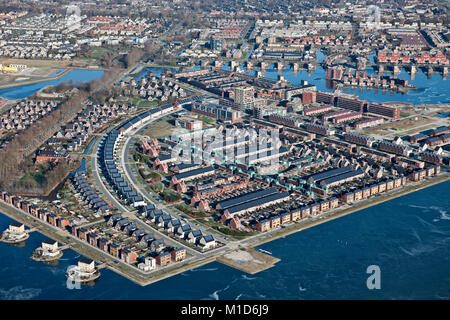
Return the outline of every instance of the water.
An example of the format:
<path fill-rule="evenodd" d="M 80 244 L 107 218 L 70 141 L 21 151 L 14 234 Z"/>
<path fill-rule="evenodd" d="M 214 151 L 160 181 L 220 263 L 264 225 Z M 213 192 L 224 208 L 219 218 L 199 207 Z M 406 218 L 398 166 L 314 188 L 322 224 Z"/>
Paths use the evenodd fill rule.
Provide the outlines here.
<path fill-rule="evenodd" d="M 381 103 L 394 101 L 399 102 L 417 104 L 443 104 L 450 103 L 450 87 L 448 78 L 444 80 L 441 74 L 435 73 L 431 75 L 430 79 L 419 69 L 413 81 L 409 75 L 403 68 L 397 77 L 409 80 L 407 81 L 418 89 L 414 90 L 409 90 L 407 94 L 393 91 L 369 88 L 353 88 L 347 87 L 342 89 L 346 93 L 357 95 L 361 99 L 371 102 Z M 295 85 L 300 85 L 302 80 L 306 80 L 309 83 L 315 85 L 319 91 L 330 92 L 335 91 L 327 83 L 325 79 L 325 70 L 318 65 L 316 69 L 309 72 L 305 70 L 300 70 L 295 74 L 291 69 L 285 68 L 280 74 L 273 64 L 269 68 L 265 70 L 264 76 L 271 79 L 278 79 L 279 74 L 291 82 L 289 83 Z M 142 69 L 139 73 L 133 76 L 137 82 L 149 72 L 153 72 L 158 77 L 166 70 L 170 70 L 177 71 L 173 68 L 165 68 L 147 67 Z M 317 56 L 319 62 L 323 61 L 325 56 L 319 49 Z M 367 68 L 367 72 L 369 76 L 374 73 L 377 74 L 373 68 Z M 255 75 L 260 69 L 254 68 L 248 74 Z M 221 69 L 230 71 L 230 66 L 226 65 Z M 248 71 L 242 63 L 240 69 L 246 72 Z M 193 68 L 187 70 L 197 70 L 201 67 L 197 65 Z M 373 54 L 369 58 L 373 63 Z M 389 71 L 383 74 L 390 75 Z"/>
<path fill-rule="evenodd" d="M 83 152 L 84 155 L 87 155 L 89 153 L 90 149 L 96 140 L 96 137 L 92 138 L 91 140 Z"/>
<path fill-rule="evenodd" d="M 409 83 L 417 87 L 417 90 L 411 90 L 406 94 L 399 92 L 387 91 L 365 88 L 353 88 L 347 87 L 343 89 L 343 92 L 357 95 L 361 99 L 380 103 L 393 101 L 417 104 L 439 104 L 450 103 L 450 87 L 447 80 L 443 80 L 442 75 L 434 73 L 429 80 L 423 72 L 419 71 L 415 76 L 413 81 L 409 74 L 403 70 L 397 77 L 407 79 Z M 309 83 L 315 85 L 319 91 L 331 92 L 335 91 L 326 83 L 325 76 L 325 70 L 319 66 L 314 70 L 310 72 L 305 70 L 301 70 L 295 75 L 293 71 L 285 68 L 280 74 L 286 79 L 290 81 L 290 84 L 299 85 L 301 80 L 305 80 Z M 264 76 L 273 79 L 277 79 L 279 73 L 273 66 L 265 71 Z M 367 68 L 368 75 L 376 72 L 371 68 Z M 253 75 L 260 69 L 256 69 L 251 71 Z"/>
<path fill-rule="evenodd" d="M 407 94 L 399 92 L 369 88 L 353 88 L 347 87 L 342 90 L 346 93 L 353 94 L 366 101 L 381 103 L 394 101 L 398 102 L 418 104 L 441 104 L 450 103 L 450 88 L 448 79 L 444 80 L 441 74 L 435 73 L 429 78 L 419 69 L 413 80 L 403 68 L 397 77 L 409 80 L 407 82 L 418 88 L 415 90 L 409 90 Z M 306 80 L 309 83 L 315 85 L 319 91 L 330 92 L 334 91 L 325 79 L 325 71 L 321 66 L 317 66 L 316 69 L 310 71 L 300 70 L 295 74 L 291 69 L 287 67 L 280 72 L 272 64 L 264 72 L 264 76 L 271 79 L 278 79 L 279 74 L 291 82 L 289 83 L 295 85 L 300 85 L 302 80 Z M 323 61 L 326 56 L 318 49 L 317 58 L 319 63 Z M 255 76 L 257 71 L 262 71 L 258 68 L 253 68 L 249 73 Z M 373 68 L 367 68 L 367 72 L 369 76 L 374 73 L 377 74 Z M 247 70 L 242 63 L 240 69 L 247 72 Z M 369 56 L 369 60 L 373 63 L 373 54 Z M 230 66 L 224 66 L 224 70 L 230 70 Z M 389 75 L 389 72 L 385 72 L 384 75 Z"/>
<path fill-rule="evenodd" d="M 66 250 L 58 266 L 49 266 L 29 259 L 33 251 L 46 237 L 34 231 L 24 247 L 20 248 L 0 243 L 1 256 L 0 299 L 450 299 L 450 194 L 450 181 L 352 214 L 260 246 L 282 260 L 272 268 L 255 275 L 249 275 L 227 266 L 215 262 L 144 287 L 138 285 L 107 269 L 103 269 L 101 278 L 93 287 L 83 286 L 81 290 L 69 290 L 66 286 L 65 271 L 69 265 L 76 264 L 80 257 L 75 251 Z M 398 93 L 393 94 L 355 89 L 347 91 L 373 102 L 397 101 L 415 103 L 448 103 L 450 95 L 448 82 L 436 73 L 429 79 L 420 71 L 411 83 L 420 88 L 405 95 Z M 55 84 L 70 79 L 87 81 L 101 76 L 103 71 L 74 70 L 57 81 L 0 90 L 0 95 L 10 99 L 27 97 L 46 85 Z M 324 69 L 318 67 L 314 72 L 300 71 L 296 75 L 290 70 L 283 70 L 282 75 L 294 84 L 300 84 L 301 79 L 317 85 L 318 90 L 333 91 L 326 86 Z M 381 290 L 368 290 L 366 286 L 366 268 L 374 264 L 381 268 Z M 159 76 L 166 68 L 145 68 L 134 78 L 139 79 L 150 70 Z M 0 230 L 4 230 L 13 221 L 4 215 L 0 215 Z M 266 71 L 265 75 L 276 80 L 278 73 L 273 68 Z M 402 72 L 399 77 L 411 78 L 406 73 Z M 319 53 L 319 62 L 324 56 Z"/>
<path fill-rule="evenodd" d="M 446 182 L 343 217 L 263 245 L 258 248 L 272 252 L 274 256 L 282 259 L 274 267 L 254 275 L 249 275 L 227 266 L 215 262 L 144 287 L 139 286 L 107 269 L 103 269 L 101 277 L 94 287 L 84 286 L 79 290 L 66 288 L 65 272 L 68 266 L 77 262 L 80 256 L 71 250 L 65 251 L 59 266 L 53 267 L 30 260 L 29 256 L 45 237 L 35 232 L 28 239 L 25 247 L 19 248 L 0 243 L 0 250 L 4 258 L 0 260 L 0 269 L 3 275 L 0 279 L 0 299 L 450 299 L 450 211 L 450 182 Z M 366 286 L 366 270 L 369 265 L 378 265 L 381 270 L 381 290 L 368 290 Z M 0 230 L 5 229 L 12 220 L 1 214 L 0 219 Z"/>
<path fill-rule="evenodd" d="M 30 96 L 46 86 L 51 85 L 57 85 L 64 81 L 83 82 L 87 82 L 91 80 L 100 78 L 104 72 L 103 70 L 84 70 L 74 69 L 69 72 L 60 78 L 56 80 L 49 81 L 26 85 L 3 89 L 0 90 L 0 96 L 12 100 L 25 98 Z"/>
<path fill-rule="evenodd" d="M 50 78 L 55 76 L 64 71 L 66 69 L 58 69 L 46 77 L 38 77 L 34 79 L 41 79 Z M 24 80 L 20 80 L 16 81 L 16 83 L 20 83 L 22 81 L 27 81 L 30 79 L 26 79 Z M 4 84 L 10 82 L 8 81 L 4 81 L 0 82 L 0 84 Z"/>
<path fill-rule="evenodd" d="M 436 117 L 442 118 L 446 118 L 450 116 L 450 112 L 446 112 L 446 113 L 437 114 Z"/>

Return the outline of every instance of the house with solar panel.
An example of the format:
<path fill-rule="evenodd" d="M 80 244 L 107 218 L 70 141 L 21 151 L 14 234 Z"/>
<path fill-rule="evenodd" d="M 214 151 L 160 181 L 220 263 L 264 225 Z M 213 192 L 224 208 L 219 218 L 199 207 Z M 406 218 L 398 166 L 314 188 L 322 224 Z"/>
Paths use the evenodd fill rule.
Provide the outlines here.
<path fill-rule="evenodd" d="M 201 236 L 197 241 L 197 245 L 204 251 L 212 249 L 216 246 L 216 243 L 214 237 L 211 235 Z"/>
<path fill-rule="evenodd" d="M 194 244 L 198 242 L 203 235 L 201 231 L 202 230 L 190 230 L 186 235 L 185 240 L 189 243 L 190 243 Z"/>
<path fill-rule="evenodd" d="M 190 225 L 189 224 L 185 224 L 178 227 L 177 226 L 175 233 L 178 238 L 182 238 L 182 239 L 186 238 L 187 234 L 192 230 Z"/>

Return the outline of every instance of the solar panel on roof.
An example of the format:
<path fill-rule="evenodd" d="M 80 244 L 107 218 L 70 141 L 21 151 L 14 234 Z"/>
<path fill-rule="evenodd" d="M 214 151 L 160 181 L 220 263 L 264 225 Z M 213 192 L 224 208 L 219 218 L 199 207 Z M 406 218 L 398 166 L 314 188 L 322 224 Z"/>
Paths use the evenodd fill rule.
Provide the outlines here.
<path fill-rule="evenodd" d="M 327 179 L 322 180 L 322 184 L 328 185 L 335 182 L 350 178 L 364 173 L 365 172 L 361 169 L 357 169 L 359 170 L 344 173 Z"/>
<path fill-rule="evenodd" d="M 353 170 L 352 166 L 347 166 L 340 168 L 332 169 L 309 176 L 308 180 L 311 179 L 312 179 L 313 182 L 317 182 L 334 176 L 344 173 L 349 172 Z"/>
<path fill-rule="evenodd" d="M 266 203 L 279 200 L 285 198 L 289 196 L 289 192 L 282 192 L 280 193 L 279 193 L 268 195 L 264 197 L 260 198 L 238 205 L 230 207 L 229 206 L 226 210 L 231 214 L 243 211 L 250 209 L 254 207 L 260 206 Z"/>
<path fill-rule="evenodd" d="M 278 191 L 274 188 L 270 188 L 264 190 L 264 189 L 251 192 L 226 200 L 217 203 L 217 206 L 220 206 L 221 209 L 225 209 L 229 207 L 244 203 L 258 198 L 264 197 L 264 196 L 276 193 Z"/>
<path fill-rule="evenodd" d="M 214 171 L 214 168 L 211 166 L 207 166 L 209 167 L 195 169 L 175 175 L 175 177 L 179 180 L 183 179 L 200 174 L 209 172 Z"/>

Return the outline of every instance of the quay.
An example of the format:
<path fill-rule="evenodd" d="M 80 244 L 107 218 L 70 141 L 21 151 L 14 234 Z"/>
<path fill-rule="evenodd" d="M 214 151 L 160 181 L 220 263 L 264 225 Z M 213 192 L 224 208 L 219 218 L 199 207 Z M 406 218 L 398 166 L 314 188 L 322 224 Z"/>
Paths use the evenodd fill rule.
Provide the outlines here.
<path fill-rule="evenodd" d="M 237 249 L 229 253 L 223 255 L 217 258 L 217 261 L 250 274 L 255 274 L 272 267 L 281 260 L 264 253 L 258 251 L 252 248 L 246 248 L 244 249 Z"/>
<path fill-rule="evenodd" d="M 445 173 L 442 175 L 426 181 L 421 181 L 420 184 L 415 184 L 407 186 L 393 193 L 386 194 L 382 196 L 357 203 L 347 208 L 335 211 L 326 216 L 324 216 L 314 220 L 288 226 L 283 229 L 278 229 L 272 233 L 267 233 L 265 237 L 260 237 L 249 245 L 254 248 L 263 244 L 277 239 L 286 237 L 286 236 L 318 225 L 344 216 L 382 203 L 432 186 L 450 180 L 450 173 Z M 250 238 L 245 240 L 252 240 Z"/>
<path fill-rule="evenodd" d="M 4 202 L 0 201 L 0 212 L 15 220 L 34 227 L 39 227 L 39 232 L 48 237 L 57 241 L 84 256 L 94 261 L 102 261 L 98 269 L 107 268 L 121 275 L 139 285 L 144 286 L 172 276 L 201 266 L 208 263 L 215 261 L 215 256 L 206 257 L 200 260 L 194 260 L 180 264 L 177 264 L 165 270 L 158 271 L 151 274 L 142 271 L 127 264 L 121 260 L 113 257 L 105 252 L 90 245 L 57 228 L 47 224 L 36 218 L 28 215 L 17 208 Z"/>

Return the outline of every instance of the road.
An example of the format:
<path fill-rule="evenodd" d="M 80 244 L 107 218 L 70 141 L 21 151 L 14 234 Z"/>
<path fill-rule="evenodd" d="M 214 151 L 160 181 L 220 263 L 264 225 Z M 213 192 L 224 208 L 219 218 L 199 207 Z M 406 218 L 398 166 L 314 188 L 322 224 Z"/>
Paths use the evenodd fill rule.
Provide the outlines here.
<path fill-rule="evenodd" d="M 55 226 L 49 224 L 33 216 L 23 213 L 23 215 L 27 221 L 31 224 L 31 220 L 34 222 L 34 226 L 38 225 L 38 231 L 42 232 L 46 230 L 48 233 L 55 234 L 66 239 L 66 244 L 70 244 L 73 250 L 73 242 L 83 247 L 87 247 L 94 251 L 102 257 L 101 262 L 106 260 L 113 261 L 118 264 L 134 272 L 138 272 L 143 275 L 147 275 L 143 271 L 131 266 L 127 263 L 119 259 L 107 254 L 107 253 L 96 247 L 92 246 L 86 242 L 76 237 L 69 233 L 62 230 Z M 21 211 L 13 206 L 6 203 L 2 202 L 2 204 L 11 208 L 15 211 Z M 72 240 L 72 242 L 67 240 Z"/>
<path fill-rule="evenodd" d="M 191 226 L 195 226 L 202 231 L 203 234 L 213 233 L 215 239 L 223 243 L 229 242 L 224 235 L 219 233 L 214 229 L 208 226 L 201 224 L 193 218 L 189 217 L 177 210 L 170 208 L 165 204 L 160 202 L 156 199 L 148 192 L 144 188 L 137 180 L 135 175 L 139 174 L 137 173 L 133 174 L 129 161 L 126 161 L 131 159 L 130 147 L 131 145 L 130 143 L 133 137 L 134 136 L 138 135 L 138 132 L 148 125 L 156 121 L 161 118 L 157 118 L 138 129 L 128 135 L 122 148 L 121 149 L 121 153 L 120 160 L 122 169 L 128 181 L 130 182 L 134 189 L 138 190 L 144 198 L 144 199 L 153 204 L 159 208 L 163 210 L 164 213 L 169 214 L 174 217 L 182 221 L 188 222 Z"/>
<path fill-rule="evenodd" d="M 176 244 L 179 246 L 184 246 L 183 244 L 171 238 L 157 230 L 151 227 L 140 219 L 137 215 L 135 211 L 130 211 L 116 199 L 106 186 L 104 181 L 100 174 L 98 164 L 98 151 L 99 143 L 101 139 L 98 139 L 93 147 L 93 155 L 91 158 L 91 166 L 93 174 L 93 177 L 97 186 L 98 186 L 104 197 L 114 206 L 119 209 L 123 217 L 129 218 L 129 219 L 142 225 L 145 229 L 151 233 L 154 233 L 160 236 L 160 238 L 164 239 L 166 243 L 171 244 Z M 187 251 L 193 255 L 198 257 L 198 252 L 186 246 Z M 140 190 L 137 187 L 136 190 Z"/>

